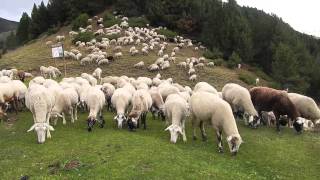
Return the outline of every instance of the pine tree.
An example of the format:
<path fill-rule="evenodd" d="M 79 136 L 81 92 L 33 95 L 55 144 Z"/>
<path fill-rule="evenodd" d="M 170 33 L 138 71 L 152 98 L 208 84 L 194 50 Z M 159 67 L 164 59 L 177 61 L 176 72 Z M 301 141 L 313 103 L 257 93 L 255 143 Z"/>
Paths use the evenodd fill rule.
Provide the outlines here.
<path fill-rule="evenodd" d="M 6 40 L 5 44 L 6 48 L 11 49 L 13 49 L 17 47 L 17 39 L 15 34 L 14 31 L 11 31 L 10 35 L 6 38 Z"/>
<path fill-rule="evenodd" d="M 17 34 L 16 32 L 17 39 L 19 44 L 22 44 L 28 41 L 29 40 L 29 36 L 30 32 L 29 33 L 31 20 L 28 14 L 24 12 L 21 18 L 17 29 Z"/>
<path fill-rule="evenodd" d="M 35 38 L 41 33 L 39 25 L 39 13 L 38 8 L 36 4 L 34 4 L 33 9 L 31 14 L 31 18 L 30 35 L 31 39 L 34 39 Z"/>

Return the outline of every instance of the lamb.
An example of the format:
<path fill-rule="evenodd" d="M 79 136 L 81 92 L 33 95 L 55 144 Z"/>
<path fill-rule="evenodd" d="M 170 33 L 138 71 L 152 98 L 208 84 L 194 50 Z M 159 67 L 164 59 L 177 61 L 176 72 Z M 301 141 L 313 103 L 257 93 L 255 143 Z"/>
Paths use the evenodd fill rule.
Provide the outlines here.
<path fill-rule="evenodd" d="M 122 52 L 117 52 L 119 53 L 115 53 L 114 56 L 115 59 L 119 59 L 123 56 Z"/>
<path fill-rule="evenodd" d="M 88 90 L 88 92 L 85 101 L 88 107 L 90 112 L 89 113 L 88 120 L 87 118 L 88 130 L 89 132 L 93 130 L 92 129 L 96 121 L 98 121 L 100 125 L 100 128 L 103 128 L 105 123 L 105 121 L 103 118 L 102 114 L 103 108 L 105 104 L 105 97 L 103 92 L 97 87 L 90 87 Z M 99 112 L 99 119 L 97 118 L 98 114 Z"/>
<path fill-rule="evenodd" d="M 191 81 L 195 82 L 197 78 L 197 76 L 198 75 L 194 74 L 190 76 L 189 79 Z"/>
<path fill-rule="evenodd" d="M 187 66 L 187 63 L 185 62 L 180 62 L 180 63 L 176 65 L 182 68 L 185 68 L 186 70 Z"/>
<path fill-rule="evenodd" d="M 207 136 L 205 132 L 204 123 L 207 122 L 211 124 L 214 129 L 215 129 L 218 141 L 218 149 L 221 154 L 223 152 L 222 139 L 222 130 L 227 138 L 226 138 L 228 143 L 230 152 L 234 155 L 236 155 L 242 142 L 242 139 L 238 131 L 234 116 L 233 116 L 231 107 L 228 103 L 217 96 L 211 93 L 205 92 L 195 92 L 191 97 L 190 103 L 191 115 L 192 113 L 193 138 L 196 139 L 196 127 L 200 127 L 201 132 L 203 140 L 207 140 Z"/>
<path fill-rule="evenodd" d="M 312 98 L 302 95 L 294 93 L 288 93 L 288 96 L 289 98 L 295 106 L 303 118 L 311 120 L 315 125 L 316 120 L 320 120 L 320 111 L 316 103 Z"/>
<path fill-rule="evenodd" d="M 55 101 L 52 94 L 43 86 L 37 84 L 33 84 L 28 90 L 26 94 L 26 104 L 27 108 L 31 111 L 33 115 L 34 123 L 31 127 L 27 132 L 29 132 L 35 130 L 37 134 L 37 139 L 40 144 L 44 143 L 46 138 L 46 134 L 44 133 L 47 133 L 47 138 L 51 138 L 51 136 L 50 131 L 54 131 L 54 129 L 49 123 L 50 114 L 52 109 L 54 105 L 54 101 Z"/>
<path fill-rule="evenodd" d="M 132 99 L 132 106 L 133 106 L 131 111 L 129 114 L 128 126 L 131 130 L 135 128 L 139 128 L 140 122 L 144 125 L 144 129 L 146 129 L 146 117 L 148 112 L 152 105 L 152 100 L 151 96 L 147 90 L 141 89 L 136 91 L 135 92 Z"/>
<path fill-rule="evenodd" d="M 252 127 L 256 127 L 257 124 L 259 119 L 258 114 L 254 107 L 252 103 L 251 98 L 249 91 L 245 88 L 237 84 L 232 83 L 228 83 L 223 87 L 222 92 L 222 96 L 224 100 L 228 102 L 231 106 L 234 113 L 240 112 L 244 112 L 243 117 L 244 115 L 245 123 L 250 125 Z"/>
<path fill-rule="evenodd" d="M 133 66 L 136 68 L 140 68 L 144 67 L 144 63 L 145 62 L 141 61 L 137 63 Z"/>
<path fill-rule="evenodd" d="M 212 86 L 209 84 L 205 82 L 200 82 L 196 84 L 194 88 L 194 91 L 192 92 L 198 92 L 203 91 L 218 95 L 218 91 Z"/>
<path fill-rule="evenodd" d="M 166 128 L 165 131 L 170 131 L 171 139 L 170 137 L 170 142 L 175 144 L 178 138 L 179 134 L 181 134 L 183 138 L 183 141 L 186 142 L 187 140 L 185 130 L 185 123 L 187 115 L 188 109 L 188 105 L 187 101 L 180 96 L 176 94 L 172 94 L 167 97 L 167 99 L 165 103 L 165 115 L 167 118 L 167 124 L 172 124 Z"/>
<path fill-rule="evenodd" d="M 101 78 L 102 70 L 100 68 L 96 68 L 94 72 L 92 73 L 93 77 L 95 77 L 100 80 Z"/>
<path fill-rule="evenodd" d="M 127 118 L 125 114 L 126 114 L 127 110 L 132 98 L 132 94 L 128 92 L 128 90 L 124 88 L 120 88 L 115 90 L 113 96 L 111 97 L 111 101 L 113 108 L 115 108 L 117 112 L 117 114 L 114 118 L 114 120 L 116 120 L 118 128 L 120 128 L 121 129 L 124 123 L 125 124 L 127 122 Z"/>
<path fill-rule="evenodd" d="M 287 92 L 274 89 L 265 87 L 255 87 L 251 89 L 250 88 L 250 93 L 252 102 L 256 109 L 260 117 L 261 117 L 261 111 L 273 111 L 274 114 L 276 118 L 276 129 L 279 133 L 280 131 L 280 120 L 279 122 L 280 115 L 288 115 L 289 118 L 293 121 L 294 121 L 293 125 L 296 131 L 296 132 L 300 133 L 302 131 L 303 127 L 303 123 L 301 120 L 300 114 L 296 107 L 292 102 L 288 96 Z"/>

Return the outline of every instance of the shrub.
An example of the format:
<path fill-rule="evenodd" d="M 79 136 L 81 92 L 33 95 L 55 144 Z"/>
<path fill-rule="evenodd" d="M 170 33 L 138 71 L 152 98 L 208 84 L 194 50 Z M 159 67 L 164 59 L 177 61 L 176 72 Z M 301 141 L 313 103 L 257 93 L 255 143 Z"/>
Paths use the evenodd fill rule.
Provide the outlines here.
<path fill-rule="evenodd" d="M 95 39 L 95 37 L 92 32 L 86 32 L 82 33 L 79 33 L 72 41 L 75 45 L 75 42 L 79 41 L 84 42 L 88 42 L 92 40 L 94 37 Z"/>
<path fill-rule="evenodd" d="M 131 27 L 146 27 L 146 24 L 150 24 L 150 22 L 144 17 L 131 17 L 133 18 L 129 18 L 128 22 Z"/>
<path fill-rule="evenodd" d="M 105 27 L 110 27 L 116 24 L 119 24 L 120 26 L 121 20 L 122 19 L 118 19 L 112 18 L 114 19 L 107 19 L 105 20 L 104 18 L 104 24 L 103 22 L 104 26 Z"/>
<path fill-rule="evenodd" d="M 255 79 L 256 79 L 252 74 L 245 72 L 241 72 L 239 75 L 239 79 L 246 83 L 250 85 L 254 85 L 255 83 Z"/>
<path fill-rule="evenodd" d="M 211 49 L 213 50 L 208 50 L 204 52 L 203 56 L 207 58 L 208 59 L 213 59 L 222 58 L 223 54 L 222 53 L 219 49 L 215 48 Z"/>
<path fill-rule="evenodd" d="M 88 25 L 88 21 L 89 17 L 88 14 L 84 13 L 82 14 L 80 14 L 77 18 L 73 20 L 71 24 L 72 26 L 72 30 L 78 30 L 80 26 L 81 27 L 86 27 Z"/>
<path fill-rule="evenodd" d="M 156 31 L 158 33 L 164 35 L 168 38 L 173 38 L 178 35 L 176 32 L 166 29 L 160 29 Z"/>
<path fill-rule="evenodd" d="M 214 59 L 213 61 L 216 67 L 217 66 L 221 66 L 226 62 L 221 58 L 216 58 L 218 59 Z"/>
<path fill-rule="evenodd" d="M 230 68 L 234 68 L 238 65 L 237 64 L 241 63 L 242 60 L 241 59 L 239 55 L 235 52 L 233 52 L 231 56 L 230 56 L 228 61 L 227 63 L 227 67 Z"/>
<path fill-rule="evenodd" d="M 52 27 L 47 30 L 47 35 L 50 35 L 55 34 L 59 31 L 59 27 Z"/>

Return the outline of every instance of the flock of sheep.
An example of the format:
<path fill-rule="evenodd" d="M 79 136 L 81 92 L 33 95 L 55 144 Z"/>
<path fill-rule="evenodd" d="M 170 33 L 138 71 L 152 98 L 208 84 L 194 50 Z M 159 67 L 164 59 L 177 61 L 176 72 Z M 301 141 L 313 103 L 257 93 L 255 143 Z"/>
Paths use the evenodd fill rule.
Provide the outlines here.
<path fill-rule="evenodd" d="M 320 111 L 313 99 L 302 95 L 264 87 L 255 87 L 249 90 L 237 84 L 227 83 L 219 93 L 214 86 L 204 82 L 198 82 L 193 88 L 174 82 L 172 78 L 162 79 L 160 72 L 154 78 L 144 77 L 135 78 L 124 76 L 102 76 L 102 69 L 96 68 L 92 74 L 83 73 L 78 77 L 65 77 L 59 82 L 54 79 L 61 75 L 59 69 L 51 66 L 47 67 L 41 66 L 40 71 L 41 76 L 37 76 L 30 81 L 28 87 L 23 83 L 25 77 L 32 77 L 32 74 L 14 69 L 0 71 L 0 114 L 6 117 L 6 111 L 12 108 L 16 110 L 25 105 L 33 115 L 34 123 L 27 132 L 36 131 L 38 143 L 44 143 L 46 138 L 51 138 L 50 131 L 54 130 L 53 126 L 60 117 L 66 125 L 66 114 L 70 115 L 72 123 L 78 119 L 78 109 L 88 113 L 87 122 L 87 130 L 91 132 L 97 122 L 102 129 L 106 122 L 103 116 L 103 111 L 107 110 L 115 114 L 113 121 L 118 128 L 127 128 L 132 131 L 142 126 L 147 129 L 147 115 L 150 111 L 154 120 L 157 116 L 165 121 L 166 129 L 170 134 L 170 142 L 175 143 L 180 135 L 187 142 L 185 124 L 190 116 L 193 128 L 193 139 L 196 139 L 196 128 L 199 126 L 203 140 L 207 139 L 204 125 L 209 124 L 215 130 L 218 141 L 218 151 L 223 153 L 222 133 L 226 136 L 230 152 L 234 155 L 238 152 L 242 139 L 238 130 L 236 120 L 237 116 L 243 117 L 246 125 L 255 128 L 259 125 L 264 124 L 271 126 L 275 125 L 280 132 L 280 125 L 287 125 L 294 128 L 298 133 L 304 129 L 309 129 L 320 121 Z M 75 42 L 78 47 L 89 52 L 85 57 L 77 48 L 65 52 L 65 57 L 79 61 L 82 65 L 95 62 L 100 65 L 109 63 L 122 57 L 122 46 L 132 45 L 128 52 L 133 56 L 139 55 L 146 55 L 151 51 L 157 50 L 158 59 L 146 68 L 150 71 L 164 70 L 170 67 L 170 63 L 176 63 L 176 53 L 183 47 L 193 47 L 192 41 L 179 36 L 173 39 L 176 45 L 169 54 L 165 53 L 168 47 L 167 38 L 157 33 L 157 29 L 139 28 L 131 28 L 127 22 L 129 18 L 123 17 L 121 25 L 115 25 L 109 28 L 103 28 L 103 18 L 95 17 L 98 27 L 94 34 L 119 35 L 125 35 L 113 40 L 104 37 L 100 43 L 94 39 L 89 42 Z M 207 62 L 204 57 L 197 58 L 191 57 L 176 65 L 188 71 L 189 79 L 193 81 L 197 79 L 195 68 L 202 68 L 206 65 L 214 67 L 214 62 Z M 80 32 L 93 31 L 93 25 L 79 29 Z M 134 68 L 144 68 L 146 64 L 142 61 L 134 64 Z M 113 45 L 111 56 L 105 51 Z M 57 36 L 56 41 L 63 41 L 65 36 Z M 78 32 L 70 31 L 69 36 L 75 36 Z M 194 50 L 204 49 L 204 46 L 194 47 Z M 45 43 L 49 46 L 52 41 Z M 87 21 L 92 24 L 93 19 Z M 136 47 L 142 45 L 141 50 Z M 13 80 L 17 78 L 21 80 Z"/>
<path fill-rule="evenodd" d="M 183 48 L 193 48 L 194 51 L 199 51 L 199 49 L 206 49 L 200 43 L 198 47 L 193 44 L 191 39 L 186 39 L 179 35 L 172 40 L 175 44 L 170 53 L 166 36 L 157 33 L 157 30 L 163 29 L 163 27 L 153 28 L 147 28 L 131 27 L 129 26 L 127 17 L 122 17 L 122 21 L 120 25 L 116 24 L 105 29 L 102 23 L 104 18 L 95 17 L 94 20 L 96 20 L 97 26 L 96 31 L 93 23 L 93 19 L 88 19 L 88 23 L 91 23 L 85 28 L 79 28 L 79 32 L 85 32 L 89 31 L 94 33 L 96 35 L 104 35 L 100 42 L 95 38 L 88 42 L 77 41 L 75 44 L 77 48 L 72 48 L 64 53 L 65 58 L 72 60 L 79 61 L 81 65 L 86 65 L 96 63 L 98 66 L 108 64 L 123 57 L 124 53 L 126 47 L 130 46 L 128 53 L 132 56 L 147 56 L 150 52 L 154 52 L 158 57 L 155 62 L 147 66 L 143 60 L 133 65 L 134 67 L 140 69 L 145 68 L 151 72 L 169 69 L 172 63 L 176 63 L 176 54 Z M 197 81 L 196 68 L 202 69 L 206 64 L 209 68 L 214 66 L 214 62 L 209 62 L 203 57 L 198 58 L 190 57 L 176 65 L 182 68 L 188 69 L 187 73 L 190 81 Z M 65 36 L 56 35 L 56 41 L 59 42 L 65 40 Z M 70 31 L 68 35 L 72 38 L 79 34 L 78 32 Z M 109 39 L 105 37 L 115 35 L 120 36 L 116 39 Z M 53 41 L 49 41 L 45 44 L 51 45 Z M 108 54 L 107 50 L 110 50 Z"/>

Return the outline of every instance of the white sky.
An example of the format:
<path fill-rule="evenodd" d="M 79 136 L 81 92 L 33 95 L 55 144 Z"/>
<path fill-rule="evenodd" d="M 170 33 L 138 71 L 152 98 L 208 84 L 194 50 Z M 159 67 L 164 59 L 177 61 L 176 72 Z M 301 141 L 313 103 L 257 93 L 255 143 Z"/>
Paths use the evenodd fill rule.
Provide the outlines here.
<path fill-rule="evenodd" d="M 257 9 L 261 9 L 268 13 L 273 13 L 282 18 L 285 22 L 289 23 L 292 27 L 298 31 L 303 32 L 307 34 L 314 35 L 320 37 L 320 0 L 237 0 L 238 4 L 244 6 L 256 7 Z M 30 15 L 33 7 L 33 3 L 40 4 L 41 0 L 0 0 L 0 17 L 11 20 L 19 21 L 20 18 L 23 12 L 26 12 Z M 45 4 L 49 1 L 48 0 L 44 0 Z M 228 1 L 224 0 L 222 1 Z"/>
<path fill-rule="evenodd" d="M 277 16 L 282 18 L 285 22 L 289 23 L 295 30 L 308 34 L 320 37 L 320 0 L 237 0 L 237 3 L 242 6 L 256 7 L 258 9 L 263 10 L 268 13 L 272 13 L 277 15 Z"/>

